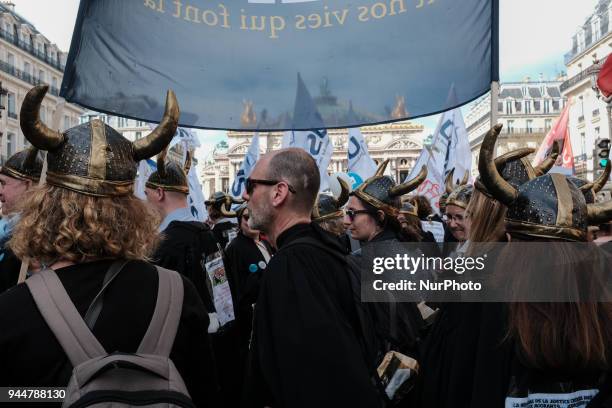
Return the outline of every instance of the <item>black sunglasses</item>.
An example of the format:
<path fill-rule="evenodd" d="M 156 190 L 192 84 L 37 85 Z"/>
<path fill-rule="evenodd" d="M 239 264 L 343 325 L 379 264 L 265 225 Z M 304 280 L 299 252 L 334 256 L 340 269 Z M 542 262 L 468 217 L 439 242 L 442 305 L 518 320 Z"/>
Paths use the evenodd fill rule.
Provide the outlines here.
<path fill-rule="evenodd" d="M 355 217 L 359 214 L 369 214 L 372 212 L 368 210 L 356 210 L 348 209 L 346 210 L 345 211 L 345 215 L 348 216 L 351 221 L 354 221 Z"/>
<path fill-rule="evenodd" d="M 276 185 L 284 181 L 256 179 L 248 178 L 247 177 L 245 187 L 247 194 L 251 195 L 256 185 L 259 184 L 271 186 Z M 285 182 L 287 184 L 289 192 L 296 194 L 296 190 L 289 184 Z"/>

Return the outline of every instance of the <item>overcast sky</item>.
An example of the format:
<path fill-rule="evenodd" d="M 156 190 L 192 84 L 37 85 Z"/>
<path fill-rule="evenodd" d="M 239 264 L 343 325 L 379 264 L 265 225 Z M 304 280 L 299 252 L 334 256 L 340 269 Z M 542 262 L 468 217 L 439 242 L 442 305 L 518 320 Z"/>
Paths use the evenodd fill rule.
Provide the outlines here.
<path fill-rule="evenodd" d="M 535 80 L 541 72 L 548 79 L 552 79 L 561 71 L 565 71 L 563 55 L 570 50 L 572 36 L 583 22 L 594 10 L 598 0 L 500 0 L 500 71 L 502 81 L 519 81 L 528 75 Z M 55 43 L 64 51 L 68 51 L 78 8 L 79 0 L 13 0 L 16 6 L 16 11 L 30 22 L 51 41 Z M 220 140 L 224 138 L 224 132 L 201 132 L 203 148 L 198 155 L 201 159 Z M 415 121 L 426 126 L 426 132 L 432 133 L 437 121 L 437 116 Z"/>

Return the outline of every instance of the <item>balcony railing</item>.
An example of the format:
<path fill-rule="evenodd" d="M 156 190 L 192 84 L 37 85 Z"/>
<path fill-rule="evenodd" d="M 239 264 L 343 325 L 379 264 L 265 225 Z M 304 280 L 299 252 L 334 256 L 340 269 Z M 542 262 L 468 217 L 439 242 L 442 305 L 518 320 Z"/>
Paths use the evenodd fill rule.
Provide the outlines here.
<path fill-rule="evenodd" d="M 591 65 L 591 66 L 581 72 L 573 77 L 567 80 L 560 85 L 560 90 L 563 94 L 564 91 L 586 79 L 590 79 L 591 75 L 598 69 L 595 65 Z"/>
<path fill-rule="evenodd" d="M 0 61 L 0 71 L 7 73 L 16 77 L 34 86 L 44 84 L 49 84 L 34 77 L 30 74 L 17 68 L 13 65 L 7 63 L 3 61 Z M 49 93 L 56 96 L 59 96 L 59 89 L 50 85 L 49 89 Z"/>
<path fill-rule="evenodd" d="M 518 134 L 516 135 L 523 134 L 531 134 L 546 133 L 548 129 L 542 128 L 514 128 L 503 127 L 502 130 L 501 135 Z"/>
<path fill-rule="evenodd" d="M 32 55 L 47 64 L 63 72 L 66 67 L 60 63 L 57 58 L 52 58 L 47 54 L 36 49 L 29 43 L 24 42 L 15 36 L 14 34 L 3 29 L 0 29 L 0 37 Z"/>

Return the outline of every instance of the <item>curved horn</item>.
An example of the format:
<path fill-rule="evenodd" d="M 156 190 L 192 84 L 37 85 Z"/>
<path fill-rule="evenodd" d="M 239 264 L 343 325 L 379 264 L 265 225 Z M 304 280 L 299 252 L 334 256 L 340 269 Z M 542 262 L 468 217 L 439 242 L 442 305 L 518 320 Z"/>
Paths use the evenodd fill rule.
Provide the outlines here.
<path fill-rule="evenodd" d="M 55 131 L 46 126 L 40 119 L 39 114 L 40 108 L 45 95 L 48 90 L 48 85 L 40 85 L 31 89 L 26 95 L 23 101 L 20 112 L 20 125 L 25 137 L 32 145 L 41 150 L 45 150 L 50 151 L 56 148 L 64 141 L 64 137 L 61 132 Z"/>
<path fill-rule="evenodd" d="M 413 179 L 409 181 L 399 185 L 393 187 L 389 190 L 389 194 L 391 197 L 395 197 L 403 195 L 408 193 L 416 189 L 427 177 L 428 171 L 427 173 L 427 168 L 424 164 L 417 176 Z"/>
<path fill-rule="evenodd" d="M 183 169 L 186 175 L 188 175 L 192 164 L 192 154 L 190 150 L 187 150 L 186 154 L 186 158 L 185 163 Z"/>
<path fill-rule="evenodd" d="M 466 185 L 468 183 L 469 179 L 469 172 L 467 171 L 466 170 L 463 179 L 461 181 L 460 185 Z"/>
<path fill-rule="evenodd" d="M 453 178 L 455 169 L 453 168 L 448 174 L 445 180 L 445 190 L 449 195 L 454 189 Z"/>
<path fill-rule="evenodd" d="M 559 145 L 557 141 L 555 141 L 552 148 L 551 153 L 548 157 L 543 160 L 542 163 L 534 168 L 537 177 L 541 176 L 545 174 L 552 168 L 558 157 L 559 153 Z"/>
<path fill-rule="evenodd" d="M 223 216 L 230 218 L 236 217 L 237 215 L 237 213 L 233 211 L 227 209 L 226 206 L 227 204 L 225 203 L 220 207 L 220 211 Z"/>
<path fill-rule="evenodd" d="M 608 201 L 604 203 L 592 204 L 587 204 L 588 212 L 588 225 L 597 225 L 609 222 L 612 218 L 612 201 Z"/>
<path fill-rule="evenodd" d="M 340 184 L 341 190 L 341 191 L 340 195 L 336 201 L 336 207 L 339 209 L 345 205 L 349 198 L 350 189 L 347 182 L 343 179 L 339 177 L 336 177 Z"/>
<path fill-rule="evenodd" d="M 507 153 L 497 157 L 493 160 L 499 172 L 506 163 L 510 161 L 519 160 L 535 152 L 535 149 L 531 148 L 520 148 Z"/>
<path fill-rule="evenodd" d="M 165 148 L 158 154 L 157 159 L 157 172 L 161 179 L 166 177 L 165 159 L 167 155 L 168 149 L 169 148 Z"/>
<path fill-rule="evenodd" d="M 390 160 L 388 159 L 386 159 L 380 164 L 374 176 L 381 176 L 383 175 Z"/>
<path fill-rule="evenodd" d="M 612 167 L 610 160 L 608 160 L 605 168 L 601 175 L 592 183 L 588 183 L 579 188 L 581 191 L 585 192 L 592 189 L 594 193 L 598 193 L 604 187 L 607 182 L 609 178 L 611 173 Z"/>
<path fill-rule="evenodd" d="M 133 156 L 136 162 L 151 157 L 162 151 L 171 141 L 178 127 L 179 109 L 175 94 L 172 90 L 168 90 L 166 99 L 165 112 L 161 122 L 149 135 L 132 143 L 133 147 Z"/>
<path fill-rule="evenodd" d="M 485 135 L 480 150 L 478 167 L 480 174 L 481 181 L 489 192 L 497 199 L 501 202 L 507 205 L 511 204 L 517 197 L 517 192 L 498 172 L 494 162 L 493 156 L 496 140 L 502 128 L 502 124 L 497 124 Z"/>
<path fill-rule="evenodd" d="M 35 165 L 36 159 L 39 152 L 39 150 L 35 147 L 30 147 L 27 154 L 25 159 L 24 160 L 23 167 L 26 169 L 32 169 Z"/>

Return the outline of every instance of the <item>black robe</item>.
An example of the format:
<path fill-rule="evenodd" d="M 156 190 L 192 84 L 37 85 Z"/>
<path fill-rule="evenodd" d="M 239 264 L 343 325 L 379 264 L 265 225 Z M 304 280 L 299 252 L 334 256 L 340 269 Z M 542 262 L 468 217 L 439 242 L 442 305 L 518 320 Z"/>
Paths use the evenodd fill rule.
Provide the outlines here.
<path fill-rule="evenodd" d="M 10 249 L 6 247 L 0 250 L 0 294 L 4 292 L 17 284 L 18 279 L 21 266 L 21 262 Z"/>
<path fill-rule="evenodd" d="M 0 296 L 0 382 L 1 386 L 44 387 L 66 387 L 71 373 L 71 366 L 66 355 L 39 312 L 26 284 L 19 284 Z M 136 352 L 150 322 L 156 302 L 158 282 L 157 272 L 152 265 L 141 261 L 130 261 L 106 290 L 102 310 L 92 331 L 106 351 Z M 208 325 L 208 316 L 192 283 L 183 277 L 184 289 L 183 307 L 177 332 L 170 356 L 183 379 L 194 403 L 199 407 L 217 407 L 217 389 L 206 329 Z M 105 273 L 113 261 L 104 260 L 61 268 L 55 271 L 79 313 L 84 316 L 95 295 L 100 291 Z"/>
<path fill-rule="evenodd" d="M 259 264 L 262 262 L 266 263 L 263 255 L 253 240 L 239 232 L 237 236 L 228 246 L 225 251 L 225 260 L 226 272 L 230 283 L 236 316 L 236 320 L 239 328 L 242 347 L 247 348 L 251 334 L 253 314 L 253 306 L 256 302 L 259 292 L 260 282 L 266 270 L 261 268 Z M 268 251 L 272 256 L 272 250 L 267 246 Z"/>
<path fill-rule="evenodd" d="M 277 239 L 278 252 L 268 265 L 260 290 L 255 312 L 254 342 L 251 350 L 254 355 L 254 375 L 251 379 L 261 381 L 251 389 L 260 393 L 257 397 L 250 395 L 248 399 L 249 405 L 261 407 L 266 404 L 275 408 L 330 407 L 373 408 L 379 406 L 379 397 L 375 388 L 370 382 L 368 371 L 358 338 L 357 318 L 346 268 L 334 255 L 308 244 L 299 244 L 283 250 L 287 245 L 301 237 L 312 237 L 341 252 L 338 241 L 313 224 L 299 224 L 283 232 Z"/>
<path fill-rule="evenodd" d="M 165 268 L 176 271 L 190 279 L 194 284 L 208 312 L 214 312 L 215 310 L 205 271 L 202 262 L 202 258 L 219 251 L 215 239 L 207 224 L 199 222 L 172 221 L 162 233 L 162 241 L 152 257 L 154 263 Z"/>
<path fill-rule="evenodd" d="M 225 249 L 229 241 L 229 235 L 232 230 L 237 231 L 237 225 L 229 221 L 224 221 L 217 223 L 212 227 L 212 231 L 217 242 L 218 242 L 222 249 Z"/>

